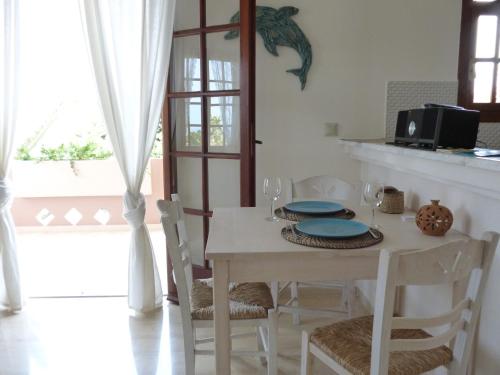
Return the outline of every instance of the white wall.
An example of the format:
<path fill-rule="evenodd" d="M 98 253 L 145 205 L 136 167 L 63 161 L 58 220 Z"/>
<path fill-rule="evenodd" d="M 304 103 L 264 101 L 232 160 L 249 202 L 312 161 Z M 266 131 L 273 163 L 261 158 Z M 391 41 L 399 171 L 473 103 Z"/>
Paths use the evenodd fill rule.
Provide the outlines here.
<path fill-rule="evenodd" d="M 302 66 L 297 51 L 284 47 L 278 47 L 279 57 L 274 57 L 265 50 L 261 37 L 257 35 L 256 136 L 265 143 L 257 146 L 257 204 L 265 204 L 262 192 L 262 180 L 267 175 L 281 175 L 298 179 L 313 175 L 332 174 L 353 182 L 359 181 L 359 167 L 344 154 L 333 137 L 325 137 L 325 123 L 338 123 L 340 138 L 375 138 L 384 136 L 385 87 L 387 80 L 434 80 L 443 81 L 456 79 L 458 53 L 461 0 L 260 0 L 257 4 L 276 7 L 291 6 L 299 7 L 299 13 L 292 17 L 302 29 L 312 45 L 313 61 L 305 90 L 301 92 L 299 80 L 285 70 Z M 179 184 L 184 204 L 189 207 L 200 208 L 201 199 L 199 163 L 195 160 L 180 160 Z M 196 27 L 198 20 L 198 0 L 182 0 L 177 3 L 176 29 Z M 238 0 L 211 0 L 209 8 L 209 24 L 226 23 L 237 8 Z M 184 38 L 176 43 L 174 57 L 199 56 L 199 44 L 196 38 Z M 225 54 L 238 42 L 222 40 L 222 33 L 217 35 L 219 43 L 210 43 L 209 48 L 212 54 L 216 49 L 218 57 L 230 60 L 234 56 Z M 200 221 L 194 219 L 189 223 L 192 241 L 197 241 L 196 260 L 201 263 Z M 228 167 L 221 162 L 219 166 L 210 166 L 231 181 L 239 181 L 237 168 Z M 211 194 L 226 194 L 222 197 L 216 196 L 217 206 L 233 204 L 235 193 L 227 200 L 226 188 L 223 184 L 211 190 Z M 179 127 L 182 123 L 183 108 L 180 101 Z M 184 62 L 180 59 L 176 65 L 181 68 Z M 177 134 L 184 134 L 181 126 Z"/>
<path fill-rule="evenodd" d="M 257 35 L 257 100 L 256 135 L 265 144 L 257 146 L 257 204 L 263 204 L 261 181 L 267 175 L 279 175 L 300 178 L 321 174 L 332 174 L 354 182 L 359 179 L 358 166 L 347 158 L 332 137 L 325 137 L 325 123 L 338 123 L 340 138 L 375 138 L 384 136 L 385 86 L 388 80 L 456 80 L 457 72 L 461 6 L 461 0 L 279 0 L 273 1 L 267 0 L 257 4 L 276 7 L 295 6 L 301 11 L 293 18 L 302 29 L 312 45 L 313 61 L 305 90 L 301 91 L 298 79 L 285 70 L 301 66 L 299 55 L 290 48 L 278 47 L 279 59 L 271 55 L 264 49 L 261 37 Z"/>

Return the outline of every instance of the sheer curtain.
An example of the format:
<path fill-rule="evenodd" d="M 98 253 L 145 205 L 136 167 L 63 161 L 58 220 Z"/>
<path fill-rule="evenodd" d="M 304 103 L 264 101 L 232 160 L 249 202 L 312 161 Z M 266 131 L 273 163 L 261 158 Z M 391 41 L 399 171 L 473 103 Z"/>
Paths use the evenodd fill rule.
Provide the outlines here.
<path fill-rule="evenodd" d="M 22 306 L 20 279 L 17 257 L 15 228 L 10 208 L 12 201 L 12 194 L 8 177 L 14 143 L 14 132 L 16 124 L 16 115 L 19 79 L 19 0 L 2 0 L 0 7 L 0 22 L 2 26 L 0 40 L 0 156 L 0 289 L 0 303 L 11 310 L 20 310 Z"/>
<path fill-rule="evenodd" d="M 224 142 L 223 146 L 226 152 L 239 152 L 239 110 L 235 110 L 235 97 L 227 96 L 222 96 L 216 99 L 219 106 L 221 123 L 223 126 L 224 138 Z M 232 79 L 239 74 L 238 69 L 232 61 L 214 60 L 209 61 L 210 76 L 210 90 L 229 90 L 237 88 L 236 82 Z M 212 105 L 211 110 L 216 106 Z"/>
<path fill-rule="evenodd" d="M 161 306 L 163 297 L 157 268 L 148 231 L 144 222 L 145 212 L 145 200 L 140 189 L 157 131 L 165 90 L 170 55 L 173 27 L 175 0 L 80 0 L 82 19 L 88 43 L 99 95 L 108 133 L 117 159 L 127 186 L 127 190 L 124 197 L 124 216 L 132 229 L 129 262 L 129 290 L 128 297 L 129 307 L 137 312 L 148 312 Z"/>

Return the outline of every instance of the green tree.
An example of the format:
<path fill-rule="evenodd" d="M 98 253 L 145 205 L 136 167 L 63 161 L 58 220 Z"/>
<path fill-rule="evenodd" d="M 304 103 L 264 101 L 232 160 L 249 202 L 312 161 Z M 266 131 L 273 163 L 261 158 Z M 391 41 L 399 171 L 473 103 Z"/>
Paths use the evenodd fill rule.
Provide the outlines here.
<path fill-rule="evenodd" d="M 217 116 L 211 116 L 210 121 L 210 146 L 224 146 L 224 138 L 222 122 L 221 118 Z"/>
<path fill-rule="evenodd" d="M 192 146 L 200 146 L 201 144 L 201 129 L 198 128 L 199 130 L 194 131 L 190 129 L 189 134 L 189 145 Z"/>
<path fill-rule="evenodd" d="M 42 146 L 40 153 L 39 161 L 50 161 L 65 160 L 67 152 L 66 146 L 62 143 L 59 147 L 50 148 Z"/>

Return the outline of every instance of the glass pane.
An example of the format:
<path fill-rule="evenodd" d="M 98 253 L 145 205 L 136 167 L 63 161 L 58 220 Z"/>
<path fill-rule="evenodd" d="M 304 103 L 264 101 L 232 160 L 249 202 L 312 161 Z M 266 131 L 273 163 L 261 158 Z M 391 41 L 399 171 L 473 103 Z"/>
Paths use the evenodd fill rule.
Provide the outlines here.
<path fill-rule="evenodd" d="M 198 216 L 185 214 L 185 222 L 191 254 L 193 264 L 200 265 L 204 265 L 204 258 L 203 235 L 203 216 Z"/>
<path fill-rule="evenodd" d="M 500 103 L 500 64 L 498 64 L 497 67 L 497 72 L 496 89 L 496 103 Z"/>
<path fill-rule="evenodd" d="M 233 20 L 233 16 L 239 11 L 239 0 L 206 0 L 206 22 L 207 26 L 228 24 L 231 23 L 239 23 L 239 16 Z"/>
<path fill-rule="evenodd" d="M 475 64 L 474 94 L 473 103 L 490 103 L 491 101 L 493 81 L 493 71 L 494 65 L 490 62 L 479 62 Z"/>
<path fill-rule="evenodd" d="M 209 90 L 226 90 L 239 89 L 239 75 L 240 57 L 239 38 L 232 40 L 224 40 L 224 33 L 212 33 L 207 35 L 207 46 L 208 64 Z"/>
<path fill-rule="evenodd" d="M 497 30 L 497 16 L 483 15 L 478 17 L 478 21 L 476 41 L 476 57 L 481 58 L 487 58 L 494 57 L 495 53 L 495 49 Z"/>
<path fill-rule="evenodd" d="M 175 8 L 176 8 L 174 26 L 174 30 L 182 30 L 195 28 L 199 28 L 200 26 L 199 0 L 182 0 L 177 2 Z"/>
<path fill-rule="evenodd" d="M 173 77 L 171 90 L 177 92 L 187 92 L 200 91 L 201 85 L 200 44 L 200 37 L 196 35 L 194 36 L 190 36 L 174 38 L 173 43 L 172 75 Z"/>
<path fill-rule="evenodd" d="M 240 114 L 239 97 L 233 96 L 225 96 L 223 97 L 213 97 L 209 98 L 209 152 L 217 152 L 240 153 Z"/>
<path fill-rule="evenodd" d="M 193 98 L 185 98 L 171 99 L 170 103 L 172 116 L 171 125 L 172 132 L 171 139 L 176 143 L 172 145 L 172 149 L 178 151 L 193 151 L 200 152 L 202 143 L 202 106 L 200 97 L 195 97 Z"/>
<path fill-rule="evenodd" d="M 499 59 L 500 57 L 500 38 L 498 41 L 499 45 L 498 54 Z"/>
<path fill-rule="evenodd" d="M 240 160 L 222 159 L 208 159 L 209 179 L 209 200 L 210 210 L 219 207 L 240 207 Z"/>
<path fill-rule="evenodd" d="M 202 200 L 202 163 L 201 158 L 181 157 L 176 158 L 177 176 L 177 191 L 180 195 L 184 208 L 203 209 Z"/>

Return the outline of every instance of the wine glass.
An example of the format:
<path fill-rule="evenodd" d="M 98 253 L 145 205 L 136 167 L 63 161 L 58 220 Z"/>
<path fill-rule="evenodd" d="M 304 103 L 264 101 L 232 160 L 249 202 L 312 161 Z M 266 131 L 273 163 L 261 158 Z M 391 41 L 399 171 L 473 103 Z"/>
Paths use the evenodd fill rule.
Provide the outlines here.
<path fill-rule="evenodd" d="M 276 201 L 279 197 L 281 193 L 282 187 L 281 179 L 278 177 L 267 177 L 264 179 L 263 188 L 264 196 L 270 201 L 271 213 L 270 217 L 267 217 L 266 220 L 271 221 L 280 221 L 275 215 L 274 210 L 274 205 Z"/>
<path fill-rule="evenodd" d="M 370 227 L 375 228 L 379 228 L 375 223 L 375 208 L 379 206 L 382 203 L 384 195 L 384 185 L 380 183 L 376 182 L 366 182 L 363 187 L 363 198 L 364 202 L 368 204 L 372 209 L 372 214 L 371 218 Z"/>

